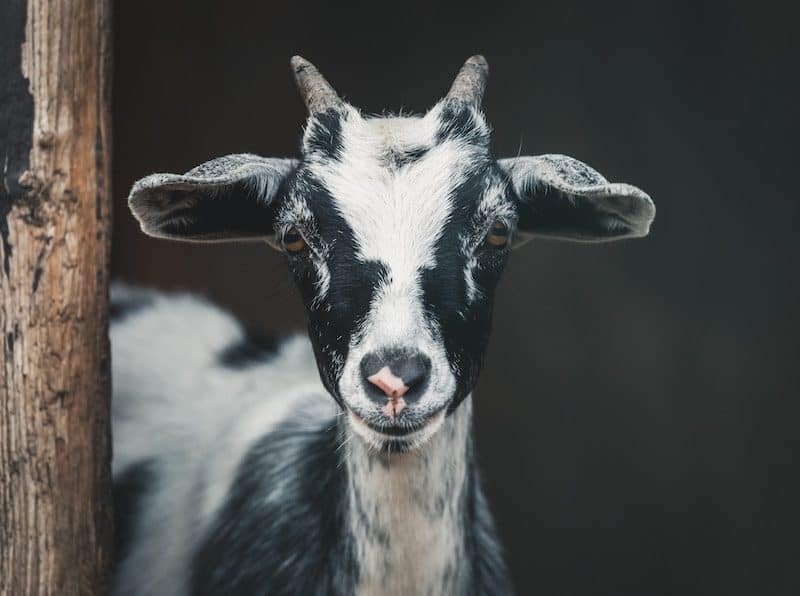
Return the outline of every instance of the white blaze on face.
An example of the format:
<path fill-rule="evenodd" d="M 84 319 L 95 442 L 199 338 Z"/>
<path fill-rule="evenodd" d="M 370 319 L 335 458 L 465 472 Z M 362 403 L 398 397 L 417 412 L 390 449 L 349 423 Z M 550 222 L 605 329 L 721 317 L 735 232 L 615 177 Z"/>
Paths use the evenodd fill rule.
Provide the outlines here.
<path fill-rule="evenodd" d="M 473 155 L 469 147 L 456 140 L 436 141 L 439 125 L 438 110 L 434 109 L 423 117 L 398 117 L 366 119 L 353 110 L 342 122 L 341 132 L 342 146 L 340 159 L 312 162 L 313 171 L 334 198 L 335 206 L 352 230 L 359 260 L 381 262 L 387 269 L 386 279 L 377 289 L 364 325 L 355 333 L 340 384 L 341 393 L 347 401 L 366 399 L 362 394 L 358 363 L 366 353 L 386 347 L 415 348 L 426 354 L 432 362 L 430 391 L 441 395 L 453 389 L 455 382 L 450 371 L 444 348 L 425 317 L 420 272 L 436 265 L 436 248 L 453 209 L 453 192 L 465 179 Z M 392 156 L 417 150 L 425 154 L 401 167 L 392 166 Z"/>

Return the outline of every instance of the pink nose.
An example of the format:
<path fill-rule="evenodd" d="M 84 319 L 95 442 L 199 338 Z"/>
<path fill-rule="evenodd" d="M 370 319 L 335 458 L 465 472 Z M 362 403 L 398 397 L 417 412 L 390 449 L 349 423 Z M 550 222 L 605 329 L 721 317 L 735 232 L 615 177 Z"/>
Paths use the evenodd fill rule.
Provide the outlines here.
<path fill-rule="evenodd" d="M 399 399 L 409 390 L 408 386 L 406 386 L 401 378 L 394 375 L 388 366 L 385 366 L 376 373 L 366 379 L 383 391 L 386 396 L 391 399 Z"/>

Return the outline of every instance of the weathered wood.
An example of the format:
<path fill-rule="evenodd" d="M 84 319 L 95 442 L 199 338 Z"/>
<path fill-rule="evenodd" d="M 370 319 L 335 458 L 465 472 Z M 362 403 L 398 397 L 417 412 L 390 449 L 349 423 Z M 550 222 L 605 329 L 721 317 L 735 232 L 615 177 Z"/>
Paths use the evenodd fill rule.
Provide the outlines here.
<path fill-rule="evenodd" d="M 0 339 L 0 594 L 14 596 L 33 594 L 102 594 L 107 592 L 111 544 L 110 440 L 110 377 L 107 312 L 110 217 L 110 0 L 2 0 L 0 8 Z"/>

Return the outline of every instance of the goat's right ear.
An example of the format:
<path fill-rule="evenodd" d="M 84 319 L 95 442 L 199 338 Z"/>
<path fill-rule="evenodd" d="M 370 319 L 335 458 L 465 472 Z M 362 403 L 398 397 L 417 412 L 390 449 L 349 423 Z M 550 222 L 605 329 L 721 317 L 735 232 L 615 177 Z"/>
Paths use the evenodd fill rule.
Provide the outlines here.
<path fill-rule="evenodd" d="M 171 174 L 153 174 L 135 182 L 129 197 L 129 206 L 145 233 L 154 237 L 193 241 L 209 241 L 270 239 L 273 233 L 274 206 L 285 190 L 287 181 L 299 163 L 294 159 L 265 158 L 248 154 L 234 154 L 209 161 L 198 166 L 183 175 Z"/>

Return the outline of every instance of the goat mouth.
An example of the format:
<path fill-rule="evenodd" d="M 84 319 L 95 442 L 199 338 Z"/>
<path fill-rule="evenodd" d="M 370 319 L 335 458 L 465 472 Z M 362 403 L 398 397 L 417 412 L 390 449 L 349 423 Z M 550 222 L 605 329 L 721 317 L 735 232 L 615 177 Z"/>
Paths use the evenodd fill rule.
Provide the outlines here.
<path fill-rule="evenodd" d="M 429 420 L 417 424 L 400 426 L 384 426 L 378 425 L 362 419 L 360 420 L 375 432 L 389 436 L 396 437 L 401 437 L 409 435 L 422 429 L 428 424 Z"/>
<path fill-rule="evenodd" d="M 356 423 L 364 426 L 374 433 L 388 438 L 389 440 L 411 438 L 411 436 L 421 432 L 438 421 L 444 415 L 444 408 L 433 413 L 422 420 L 413 422 L 405 421 L 392 424 L 381 424 L 365 418 L 352 410 L 348 411 Z"/>

